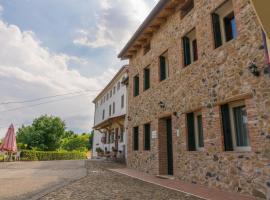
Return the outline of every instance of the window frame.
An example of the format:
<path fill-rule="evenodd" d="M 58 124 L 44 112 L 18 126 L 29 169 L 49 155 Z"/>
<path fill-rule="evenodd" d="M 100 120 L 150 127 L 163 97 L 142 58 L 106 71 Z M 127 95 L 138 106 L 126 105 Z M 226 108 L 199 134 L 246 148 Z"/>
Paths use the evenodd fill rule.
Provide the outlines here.
<path fill-rule="evenodd" d="M 245 110 L 246 108 L 246 106 L 244 101 L 239 101 L 237 102 L 233 102 L 228 104 L 229 106 L 229 111 L 230 119 L 231 129 L 232 139 L 233 147 L 233 151 L 242 152 L 250 152 L 251 150 L 250 137 L 248 129 L 248 123 L 246 123 L 247 134 L 249 146 L 237 146 L 237 136 L 235 122 L 234 111 L 233 113 L 234 109 L 235 108 L 243 106 L 245 106 Z M 248 119 L 247 120 L 248 122 Z"/>
<path fill-rule="evenodd" d="M 237 39 L 238 35 L 237 24 L 237 22 L 235 18 L 235 13 L 234 6 L 232 0 L 227 0 L 224 2 L 211 13 L 211 17 L 214 13 L 215 14 L 219 16 L 219 26 L 220 30 L 221 44 L 220 46 L 216 46 L 215 37 L 215 32 L 213 26 L 213 17 L 211 22 L 212 24 L 212 28 L 214 44 L 214 49 L 216 49 L 233 40 Z M 230 40 L 227 40 L 226 31 L 225 18 L 226 18 L 230 15 L 231 15 L 233 14 L 235 22 L 236 36 L 231 38 Z M 233 30 L 232 33 L 233 35 Z"/>
<path fill-rule="evenodd" d="M 182 53 L 183 63 L 183 67 L 186 67 L 197 61 L 199 58 L 198 45 L 197 34 L 196 27 L 194 27 L 187 33 L 182 37 Z M 189 63 L 187 63 L 188 61 L 186 60 L 187 58 L 185 44 L 186 39 L 188 39 L 189 53 L 188 51 L 189 55 Z M 194 46 L 194 41 L 196 41 L 196 48 Z M 195 51 L 196 50 L 196 53 Z"/>

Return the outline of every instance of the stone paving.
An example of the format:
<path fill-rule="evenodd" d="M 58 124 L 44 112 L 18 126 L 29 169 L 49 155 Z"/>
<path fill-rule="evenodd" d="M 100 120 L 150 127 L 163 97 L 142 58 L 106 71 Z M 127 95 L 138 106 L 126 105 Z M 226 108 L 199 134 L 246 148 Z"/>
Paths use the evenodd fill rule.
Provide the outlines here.
<path fill-rule="evenodd" d="M 49 192 L 54 190 L 58 187 L 61 187 L 73 181 L 81 178 L 86 176 L 85 161 L 52 161 L 48 162 L 22 162 L 4 163 L 0 163 L 0 200 L 24 200 L 37 199 L 41 197 Z"/>
<path fill-rule="evenodd" d="M 139 200 L 137 199 L 146 200 L 150 199 L 159 200 L 200 200 L 198 198 L 182 193 L 171 190 L 158 186 L 140 181 L 141 180 L 134 179 L 127 176 L 112 172 L 107 170 L 109 168 L 118 168 L 122 166 L 113 163 L 105 162 L 97 162 L 89 161 L 87 164 L 88 172 L 87 176 L 64 187 L 42 197 L 41 200 L 87 200 L 92 200 L 90 199 L 99 200 Z"/>

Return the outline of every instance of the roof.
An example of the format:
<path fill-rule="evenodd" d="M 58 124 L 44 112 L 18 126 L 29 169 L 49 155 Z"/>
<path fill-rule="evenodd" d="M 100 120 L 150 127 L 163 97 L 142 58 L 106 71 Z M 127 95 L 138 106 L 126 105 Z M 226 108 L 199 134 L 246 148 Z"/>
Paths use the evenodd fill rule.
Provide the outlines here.
<path fill-rule="evenodd" d="M 99 100 L 100 96 L 104 95 L 103 94 L 112 84 L 118 77 L 119 76 L 124 72 L 127 72 L 128 68 L 128 65 L 124 65 L 116 74 L 106 86 L 95 98 L 93 101 L 94 104 L 97 100 L 98 98 Z"/>
<path fill-rule="evenodd" d="M 134 44 L 142 35 L 143 34 L 147 35 L 152 35 L 151 31 L 146 32 L 146 29 L 151 26 L 155 29 L 155 27 L 159 27 L 166 19 L 171 13 L 175 11 L 176 5 L 187 2 L 189 0 L 160 0 L 145 20 L 137 30 L 122 50 L 119 54 L 118 57 L 122 59 L 124 59 L 128 57 L 126 54 Z M 158 19 L 160 23 L 152 23 L 156 20 L 156 22 Z"/>
<path fill-rule="evenodd" d="M 103 121 L 100 123 L 94 126 L 93 129 L 98 130 L 107 128 L 112 124 L 115 122 L 119 122 L 117 121 L 125 119 L 125 115 L 126 114 L 114 117 L 109 118 L 104 121 Z"/>

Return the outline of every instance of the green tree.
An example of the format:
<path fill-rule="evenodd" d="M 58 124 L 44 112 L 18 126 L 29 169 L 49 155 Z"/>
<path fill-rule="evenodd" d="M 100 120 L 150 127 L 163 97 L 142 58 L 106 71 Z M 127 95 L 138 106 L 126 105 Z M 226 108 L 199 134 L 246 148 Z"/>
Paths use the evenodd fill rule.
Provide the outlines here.
<path fill-rule="evenodd" d="M 55 150 L 59 148 L 61 143 L 61 139 L 65 136 L 66 132 L 65 131 L 65 123 L 58 117 L 44 115 L 34 120 L 31 126 L 22 126 L 18 131 L 17 135 L 17 139 L 18 143 L 26 144 L 27 148 L 31 149 L 35 148 L 41 150 L 47 151 L 51 151 Z"/>
<path fill-rule="evenodd" d="M 76 134 L 71 137 L 62 139 L 62 143 L 61 148 L 68 151 L 74 151 L 72 150 L 83 151 L 87 151 L 89 148 L 89 138 L 90 134 L 76 135 Z"/>

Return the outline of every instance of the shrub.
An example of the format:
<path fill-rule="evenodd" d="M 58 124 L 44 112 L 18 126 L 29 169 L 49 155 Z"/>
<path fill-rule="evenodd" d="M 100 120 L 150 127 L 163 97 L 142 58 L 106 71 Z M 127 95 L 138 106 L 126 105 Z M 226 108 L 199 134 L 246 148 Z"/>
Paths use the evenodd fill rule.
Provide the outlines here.
<path fill-rule="evenodd" d="M 60 160 L 77 160 L 86 159 L 86 154 L 83 152 L 71 151 L 73 152 L 59 151 L 60 152 L 54 151 L 29 151 L 23 150 L 21 153 L 21 160 L 26 161 L 41 161 Z"/>

